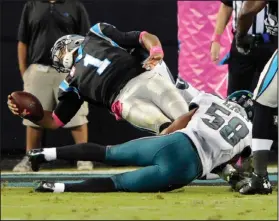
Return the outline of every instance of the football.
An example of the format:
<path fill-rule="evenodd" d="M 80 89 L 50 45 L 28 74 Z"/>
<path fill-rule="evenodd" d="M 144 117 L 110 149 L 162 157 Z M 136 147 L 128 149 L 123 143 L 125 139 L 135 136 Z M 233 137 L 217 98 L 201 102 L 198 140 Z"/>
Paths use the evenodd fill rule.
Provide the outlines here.
<path fill-rule="evenodd" d="M 43 118 L 44 114 L 43 108 L 40 101 L 33 95 L 30 93 L 22 91 L 15 91 L 17 92 L 13 92 L 11 95 L 13 101 L 16 105 L 19 110 L 19 113 L 22 118 L 27 119 L 33 121 L 39 121 Z"/>

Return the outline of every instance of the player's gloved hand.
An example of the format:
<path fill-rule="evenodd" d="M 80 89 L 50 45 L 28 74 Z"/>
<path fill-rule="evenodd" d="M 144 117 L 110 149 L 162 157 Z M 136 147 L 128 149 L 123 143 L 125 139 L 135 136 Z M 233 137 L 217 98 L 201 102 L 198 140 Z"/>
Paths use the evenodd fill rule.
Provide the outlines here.
<path fill-rule="evenodd" d="M 236 47 L 239 53 L 244 54 L 242 55 L 246 55 L 249 54 L 254 44 L 254 38 L 252 36 L 248 35 L 241 35 L 237 33 L 235 36 L 236 42 Z"/>
<path fill-rule="evenodd" d="M 150 54 L 148 58 L 143 62 L 143 68 L 145 68 L 147 70 L 152 70 L 156 65 L 162 61 L 164 57 L 164 53 L 161 47 L 159 46 L 155 46 L 150 49 Z"/>
<path fill-rule="evenodd" d="M 10 95 L 8 95 L 8 102 L 7 100 L 8 107 L 10 110 L 14 115 L 18 115 L 19 117 L 20 113 L 19 115 L 19 110 L 14 102 L 13 103 L 12 96 Z"/>

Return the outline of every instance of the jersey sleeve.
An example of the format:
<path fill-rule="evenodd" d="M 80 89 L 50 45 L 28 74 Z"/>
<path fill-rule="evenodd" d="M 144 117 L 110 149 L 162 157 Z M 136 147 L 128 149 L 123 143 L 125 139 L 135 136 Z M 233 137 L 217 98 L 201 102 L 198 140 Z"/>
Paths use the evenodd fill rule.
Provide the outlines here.
<path fill-rule="evenodd" d="M 67 124 L 75 115 L 77 113 L 84 101 L 82 100 L 80 96 L 77 88 L 73 86 L 70 86 L 68 82 L 65 80 L 60 84 L 59 89 L 59 94 L 58 96 L 59 102 L 55 109 L 53 113 L 53 116 L 60 126 Z"/>
<path fill-rule="evenodd" d="M 20 41 L 26 44 L 28 44 L 29 36 L 28 37 L 29 29 L 28 19 L 29 15 L 29 7 L 28 3 L 26 3 L 22 11 L 20 22 L 18 30 L 18 41 Z"/>
<path fill-rule="evenodd" d="M 118 30 L 115 26 L 105 23 L 98 23 L 91 27 L 90 32 L 91 32 L 106 40 L 108 40 L 114 46 L 119 46 L 127 49 L 131 48 L 140 47 L 141 45 L 139 40 L 140 38 L 140 31 L 136 31 L 124 32 Z"/>
<path fill-rule="evenodd" d="M 233 1 L 231 0 L 221 0 L 221 2 L 225 5 L 229 7 L 233 7 Z"/>

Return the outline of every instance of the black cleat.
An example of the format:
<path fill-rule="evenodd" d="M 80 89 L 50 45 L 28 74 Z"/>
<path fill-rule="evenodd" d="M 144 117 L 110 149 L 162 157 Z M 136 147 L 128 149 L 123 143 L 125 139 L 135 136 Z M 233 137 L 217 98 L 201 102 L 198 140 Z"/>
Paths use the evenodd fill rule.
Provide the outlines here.
<path fill-rule="evenodd" d="M 271 185 L 269 181 L 268 175 L 264 176 L 260 176 L 254 173 L 252 173 L 252 175 L 251 180 L 244 185 L 239 191 L 240 193 L 245 195 L 260 194 L 270 194 L 272 193 L 272 189 Z"/>
<path fill-rule="evenodd" d="M 178 77 L 176 81 L 176 88 L 181 89 L 179 90 L 184 90 L 189 88 L 189 84 L 180 77 Z"/>
<path fill-rule="evenodd" d="M 53 182 L 41 181 L 35 189 L 35 192 L 54 192 L 55 190 L 55 183 Z"/>
<path fill-rule="evenodd" d="M 43 149 L 42 148 L 40 149 L 34 149 L 27 152 L 27 155 L 31 164 L 31 166 L 32 170 L 36 172 L 39 171 L 40 165 L 41 164 L 47 162 L 45 159 L 45 157 L 43 153 Z"/>

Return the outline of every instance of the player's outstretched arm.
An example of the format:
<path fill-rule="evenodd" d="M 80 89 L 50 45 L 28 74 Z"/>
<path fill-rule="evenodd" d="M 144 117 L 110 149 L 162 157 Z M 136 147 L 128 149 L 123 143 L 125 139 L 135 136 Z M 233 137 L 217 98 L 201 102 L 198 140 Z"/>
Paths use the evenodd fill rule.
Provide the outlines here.
<path fill-rule="evenodd" d="M 77 97 L 69 96 L 64 96 L 60 101 L 53 112 L 45 111 L 43 112 L 45 113 L 44 117 L 41 121 L 37 122 L 33 122 L 35 123 L 42 127 L 50 129 L 56 129 L 62 127 L 70 121 L 76 114 L 80 108 L 83 103 L 83 101 L 79 99 L 74 99 Z"/>
<path fill-rule="evenodd" d="M 119 30 L 114 26 L 106 23 L 97 23 L 89 30 L 99 36 L 111 39 L 115 43 L 121 47 L 128 49 L 139 47 L 142 47 L 149 51 L 150 55 L 146 61 L 143 67 L 147 69 L 151 69 L 157 65 L 163 58 L 164 54 L 161 43 L 158 37 L 152 34 L 145 31 L 142 32 L 138 31 L 123 32 Z"/>
<path fill-rule="evenodd" d="M 37 122 L 32 122 L 42 127 L 50 129 L 57 129 L 59 127 L 54 120 L 52 116 L 52 112 L 48 111 L 44 111 L 44 115 L 43 119 Z M 8 95 L 8 103 L 7 101 L 8 107 L 13 114 L 17 116 L 20 116 L 19 109 L 13 101 L 11 95 Z"/>
<path fill-rule="evenodd" d="M 61 125 L 54 119 L 53 114 L 51 111 L 44 111 L 44 115 L 43 119 L 37 122 L 32 122 L 44 128 L 51 129 L 58 129 Z"/>
<path fill-rule="evenodd" d="M 197 108 L 196 108 L 183 115 L 175 120 L 170 126 L 161 132 L 161 135 L 165 135 L 176 131 L 182 129 L 186 127 L 194 114 L 196 112 Z"/>
<path fill-rule="evenodd" d="M 73 97 L 65 96 L 64 99 L 59 102 L 57 106 L 53 112 L 44 110 L 44 115 L 42 120 L 38 121 L 31 121 L 34 123 L 44 128 L 51 129 L 58 129 L 58 128 L 63 126 L 66 124 L 73 118 L 80 108 L 83 102 L 82 100 L 76 99 L 71 98 Z M 20 116 L 19 109 L 15 103 L 14 103 L 11 95 L 8 95 L 8 101 L 7 103 L 10 110 L 14 115 L 19 116 L 23 118 L 24 117 Z"/>

